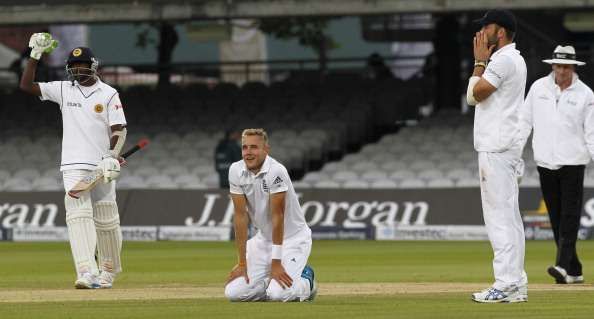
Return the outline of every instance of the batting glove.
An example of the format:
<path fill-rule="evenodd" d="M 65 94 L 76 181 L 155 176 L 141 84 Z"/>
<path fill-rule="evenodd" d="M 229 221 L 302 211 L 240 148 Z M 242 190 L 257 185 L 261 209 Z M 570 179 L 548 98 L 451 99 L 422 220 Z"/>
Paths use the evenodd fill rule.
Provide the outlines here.
<path fill-rule="evenodd" d="M 51 34 L 47 33 L 34 33 L 31 37 L 29 43 L 29 47 L 32 49 L 30 55 L 31 58 L 39 60 L 44 52 L 48 54 L 52 52 L 58 45 L 58 41 L 52 38 Z"/>
<path fill-rule="evenodd" d="M 115 180 L 119 177 L 120 173 L 120 162 L 114 158 L 110 155 L 106 155 L 99 164 L 99 168 L 101 168 L 103 172 L 103 177 L 104 183 L 109 183 Z"/>

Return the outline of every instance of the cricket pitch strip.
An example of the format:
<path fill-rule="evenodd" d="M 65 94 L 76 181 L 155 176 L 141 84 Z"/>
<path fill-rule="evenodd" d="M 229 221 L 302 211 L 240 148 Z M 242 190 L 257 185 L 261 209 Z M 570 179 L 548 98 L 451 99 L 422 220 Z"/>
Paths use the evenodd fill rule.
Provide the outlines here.
<path fill-rule="evenodd" d="M 69 289 L 24 290 L 10 289 L 0 291 L 0 303 L 58 302 L 75 301 L 105 301 L 128 300 L 195 299 L 224 298 L 224 288 L 211 286 L 199 287 L 185 286 L 181 287 L 169 286 L 153 286 L 144 288 L 122 288 L 85 290 Z M 448 293 L 471 293 L 483 289 L 489 285 L 485 283 L 330 283 L 320 282 L 318 296 L 376 295 L 423 294 Z M 529 291 L 594 291 L 594 286 L 589 284 L 575 285 L 529 284 Z"/>

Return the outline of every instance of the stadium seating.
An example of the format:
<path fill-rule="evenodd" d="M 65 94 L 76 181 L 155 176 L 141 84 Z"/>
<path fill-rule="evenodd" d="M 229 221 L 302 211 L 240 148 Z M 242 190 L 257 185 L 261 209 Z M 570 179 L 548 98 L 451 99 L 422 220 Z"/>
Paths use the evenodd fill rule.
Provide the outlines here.
<path fill-rule="evenodd" d="M 339 161 L 326 163 L 320 171 L 307 173 L 302 180 L 307 184 L 300 184 L 302 188 L 335 185 L 344 188 L 363 188 L 366 183 L 372 189 L 421 188 L 479 187 L 477 155 L 473 148 L 472 133 L 473 120 L 471 115 L 462 115 L 457 112 L 449 111 L 424 119 L 417 125 L 404 127 L 397 133 L 384 135 L 379 141 L 365 145 L 359 152 L 349 154 Z M 526 171 L 521 181 L 520 187 L 539 187 L 538 175 L 533 159 L 531 145 L 527 144 L 524 153 Z M 588 176 L 594 176 L 594 170 L 587 170 L 587 182 L 594 184 L 594 179 L 588 179 Z"/>
<path fill-rule="evenodd" d="M 375 189 L 408 188 L 478 187 L 478 164 L 472 141 L 472 117 L 446 111 L 421 120 L 418 125 L 402 127 L 398 133 L 378 135 L 378 128 L 403 118 L 403 104 L 407 101 L 395 95 L 415 94 L 414 89 L 407 93 L 394 88 L 392 104 L 384 95 L 374 95 L 372 86 L 364 85 L 348 90 L 327 84 L 306 86 L 287 83 L 274 83 L 270 87 L 260 83 L 248 83 L 242 89 L 230 84 L 222 84 L 210 89 L 200 85 L 156 91 L 146 87 L 132 87 L 121 93 L 128 121 L 130 143 L 147 136 L 152 143 L 143 153 L 130 158 L 128 167 L 124 168 L 119 184 L 120 189 L 150 188 L 161 189 L 181 188 L 190 189 L 218 188 L 219 178 L 214 169 L 214 149 L 227 128 L 264 127 L 269 131 L 272 156 L 283 162 L 290 172 L 297 188 L 370 188 Z M 0 126 L 3 134 L 0 138 L 0 190 L 62 190 L 59 170 L 61 128 L 59 110 L 55 105 L 32 98 L 16 91 L 8 94 L 0 94 Z M 530 146 L 525 148 L 526 172 L 521 186 L 538 186 L 538 178 Z M 594 170 L 587 170 L 586 183 L 594 184 Z M 20 105 L 13 109 L 6 105 Z"/>

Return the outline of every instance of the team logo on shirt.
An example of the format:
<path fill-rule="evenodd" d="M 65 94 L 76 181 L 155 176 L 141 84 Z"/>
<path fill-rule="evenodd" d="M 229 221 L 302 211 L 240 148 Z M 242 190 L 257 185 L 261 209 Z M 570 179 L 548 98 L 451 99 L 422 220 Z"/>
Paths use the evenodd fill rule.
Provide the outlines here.
<path fill-rule="evenodd" d="M 96 105 L 95 105 L 94 109 L 96 113 L 102 113 L 104 108 L 102 104 L 98 104 Z"/>
<path fill-rule="evenodd" d="M 266 182 L 267 181 L 263 179 L 262 182 L 262 188 L 265 193 L 269 193 L 269 188 Z"/>
<path fill-rule="evenodd" d="M 81 55 L 82 54 L 82 50 L 79 48 L 77 48 L 73 50 L 72 55 L 72 56 L 77 57 Z"/>

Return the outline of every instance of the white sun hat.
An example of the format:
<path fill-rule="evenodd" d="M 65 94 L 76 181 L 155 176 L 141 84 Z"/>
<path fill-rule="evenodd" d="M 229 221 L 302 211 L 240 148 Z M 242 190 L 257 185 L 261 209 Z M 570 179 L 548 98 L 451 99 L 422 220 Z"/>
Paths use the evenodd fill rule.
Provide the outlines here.
<path fill-rule="evenodd" d="M 577 65 L 581 66 L 587 64 L 576 60 L 576 55 L 574 47 L 569 45 L 567 46 L 562 46 L 558 45 L 553 52 L 552 59 L 543 60 L 543 62 L 550 64 L 568 64 Z"/>

